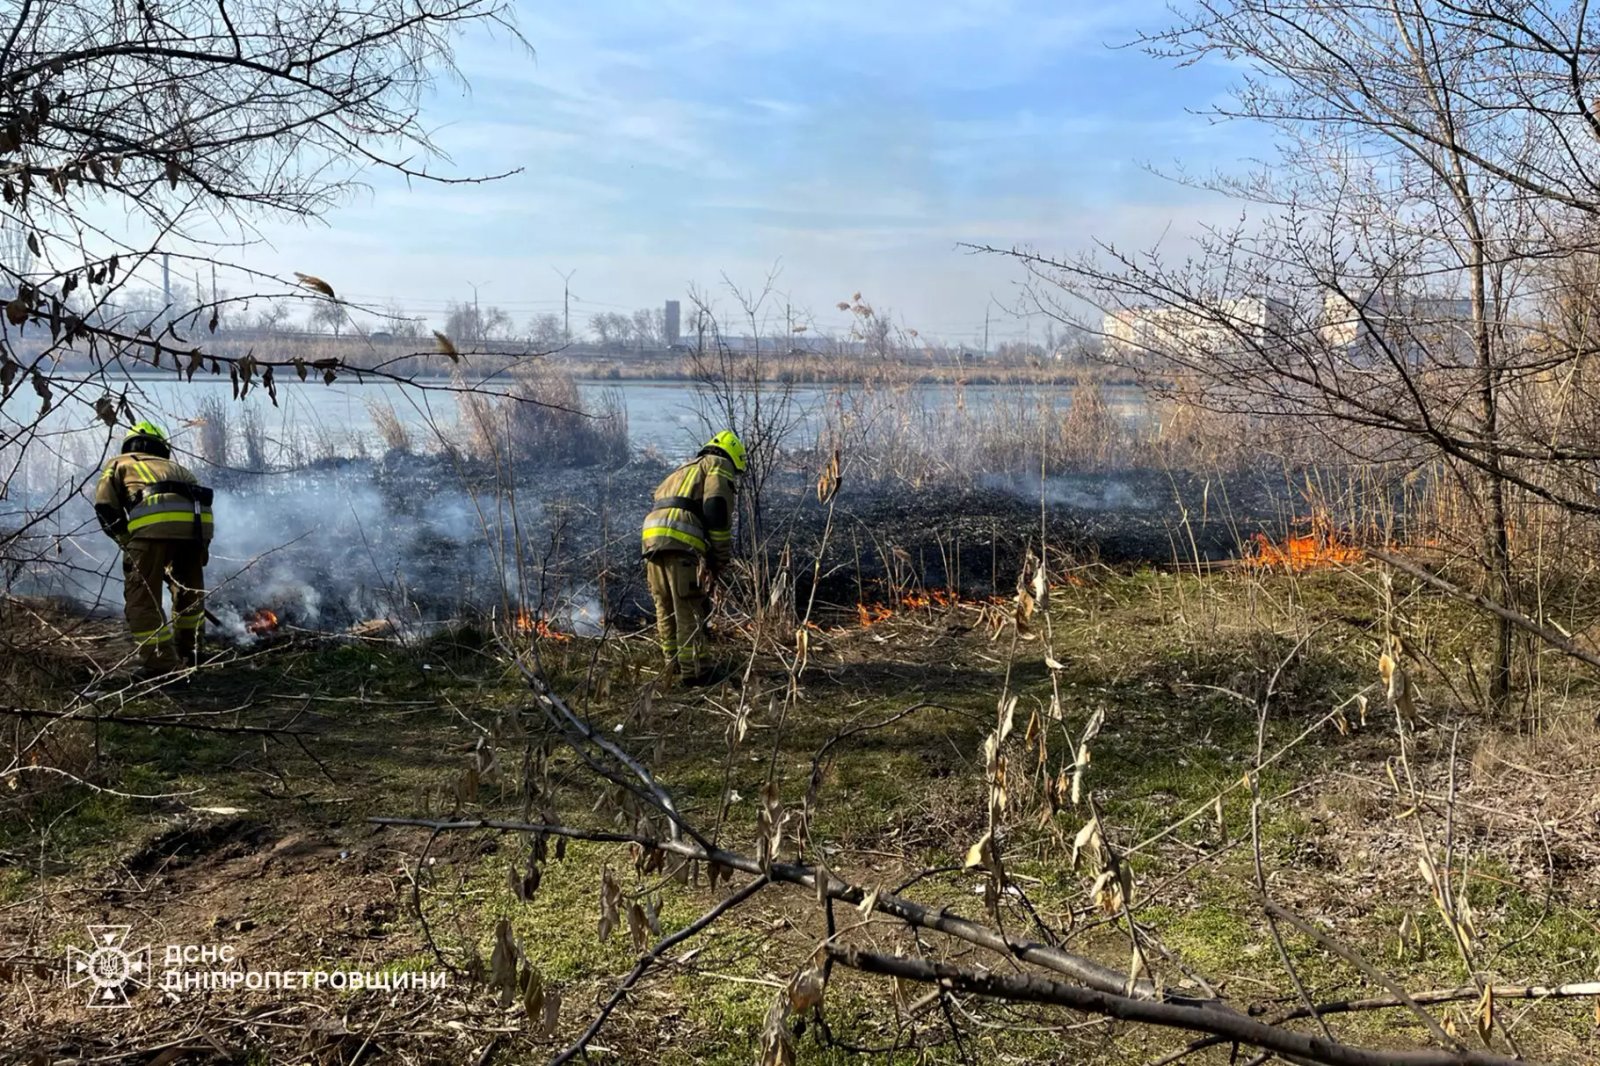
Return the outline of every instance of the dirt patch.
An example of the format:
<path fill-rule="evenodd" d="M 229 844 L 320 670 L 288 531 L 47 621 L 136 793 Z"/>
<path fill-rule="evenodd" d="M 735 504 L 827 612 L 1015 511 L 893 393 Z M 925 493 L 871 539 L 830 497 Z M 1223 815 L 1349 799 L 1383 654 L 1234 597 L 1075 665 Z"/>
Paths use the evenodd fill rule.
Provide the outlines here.
<path fill-rule="evenodd" d="M 181 868 L 204 858 L 221 862 L 258 850 L 272 835 L 272 829 L 263 822 L 244 818 L 230 818 L 223 820 L 184 821 L 154 836 L 123 861 L 130 874 L 143 875 L 166 869 Z"/>

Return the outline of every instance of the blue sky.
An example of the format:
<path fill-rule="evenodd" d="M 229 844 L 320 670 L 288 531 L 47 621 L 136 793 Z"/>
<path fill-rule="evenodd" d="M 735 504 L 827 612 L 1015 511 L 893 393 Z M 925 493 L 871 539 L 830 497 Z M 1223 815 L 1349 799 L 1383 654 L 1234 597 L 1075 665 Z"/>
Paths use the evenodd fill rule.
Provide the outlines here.
<path fill-rule="evenodd" d="M 1258 133 L 1191 114 L 1223 94 L 1233 73 L 1214 65 L 1177 69 L 1120 44 L 1167 18 L 1161 3 L 1004 2 L 869 0 L 848 4 L 806 0 L 759 4 L 717 0 L 592 0 L 579 4 L 520 4 L 517 21 L 536 54 L 482 34 L 464 41 L 458 58 L 469 87 L 442 81 L 427 116 L 458 174 L 522 168 L 520 174 L 484 187 L 411 186 L 380 175 L 320 227 L 267 227 L 270 244 L 247 255 L 261 269 L 318 273 L 354 298 L 397 303 L 435 318 L 446 301 L 472 296 L 511 309 L 518 322 L 560 305 L 559 271 L 574 271 L 575 317 L 684 297 L 692 284 L 716 293 L 722 274 L 754 287 L 777 265 L 779 296 L 825 329 L 845 323 L 834 304 L 856 292 L 926 334 L 971 341 L 981 333 L 986 305 L 1014 303 L 1020 271 L 1000 258 L 967 255 L 956 245 L 965 240 L 1067 253 L 1098 237 L 1140 246 L 1237 214 L 1237 206 L 1149 174 L 1142 165 L 1230 166 L 1261 150 Z M 995 311 L 995 337 L 1021 335 L 1028 326 Z"/>

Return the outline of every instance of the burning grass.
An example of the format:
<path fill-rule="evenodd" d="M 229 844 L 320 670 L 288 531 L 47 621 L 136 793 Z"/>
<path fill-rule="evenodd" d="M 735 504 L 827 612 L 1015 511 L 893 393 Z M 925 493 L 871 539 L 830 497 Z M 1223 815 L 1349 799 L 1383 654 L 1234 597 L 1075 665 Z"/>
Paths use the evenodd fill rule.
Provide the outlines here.
<path fill-rule="evenodd" d="M 895 590 L 884 600 L 858 602 L 853 609 L 859 628 L 871 628 L 894 619 L 912 617 L 922 614 L 960 610 L 976 612 L 982 622 L 1002 622 L 1011 615 L 1018 602 L 1014 597 L 998 596 L 981 597 L 966 595 L 947 589 Z M 1050 584 L 1051 589 L 1083 588 L 1088 583 L 1076 574 L 1065 574 Z"/>
<path fill-rule="evenodd" d="M 270 608 L 262 607 L 250 612 L 244 616 L 244 628 L 250 634 L 258 637 L 270 635 L 279 629 L 280 621 L 278 614 Z"/>
<path fill-rule="evenodd" d="M 1302 521 L 1311 531 L 1302 535 L 1292 535 L 1276 542 L 1259 532 L 1252 535 L 1243 558 L 1245 565 L 1251 568 L 1298 572 L 1356 564 L 1366 560 L 1365 552 L 1340 534 L 1323 514 Z"/>
<path fill-rule="evenodd" d="M 573 640 L 573 635 L 560 630 L 548 619 L 540 616 L 525 608 L 516 611 L 512 617 L 512 627 L 518 634 L 529 635 L 561 643 L 567 643 Z"/>

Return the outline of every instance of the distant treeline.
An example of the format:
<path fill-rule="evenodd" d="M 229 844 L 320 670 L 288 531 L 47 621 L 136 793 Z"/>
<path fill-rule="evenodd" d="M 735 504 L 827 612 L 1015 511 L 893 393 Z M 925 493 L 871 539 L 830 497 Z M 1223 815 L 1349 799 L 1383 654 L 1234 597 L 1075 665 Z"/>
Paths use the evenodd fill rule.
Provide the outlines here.
<path fill-rule="evenodd" d="M 476 381 L 497 377 L 533 359 L 578 378 L 608 381 L 665 380 L 691 382 L 727 372 L 723 359 L 699 356 L 693 351 L 661 349 L 627 350 L 582 343 L 546 353 L 512 341 L 478 350 L 461 349 L 453 360 L 431 340 L 365 336 L 333 337 L 321 334 L 236 332 L 206 340 L 205 351 L 226 357 L 252 354 L 260 361 L 280 362 L 298 359 L 308 364 L 337 359 L 347 380 L 354 379 L 347 371 L 366 371 L 386 378 L 444 379 L 460 374 Z M 960 383 L 980 385 L 1073 383 L 1091 379 L 1106 384 L 1134 383 L 1130 372 L 1089 361 L 1042 359 L 1011 361 L 979 356 L 921 352 L 883 357 L 846 353 L 758 350 L 726 354 L 742 373 L 775 383 L 814 384 L 883 383 Z M 187 376 L 187 348 L 168 338 L 158 358 L 152 360 L 150 348 L 131 348 L 116 360 L 119 371 L 143 377 L 157 375 Z M 56 352 L 58 369 L 91 371 L 96 364 L 88 355 Z M 210 374 L 208 363 L 195 377 Z"/>

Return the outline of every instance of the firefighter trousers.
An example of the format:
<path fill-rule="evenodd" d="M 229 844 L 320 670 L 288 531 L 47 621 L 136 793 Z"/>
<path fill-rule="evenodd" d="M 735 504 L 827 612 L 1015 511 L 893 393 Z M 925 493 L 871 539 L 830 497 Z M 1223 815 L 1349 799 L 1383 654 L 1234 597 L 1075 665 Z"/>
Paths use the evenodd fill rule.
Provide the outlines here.
<path fill-rule="evenodd" d="M 208 553 L 205 542 L 187 539 L 132 539 L 124 544 L 125 616 L 143 666 L 150 668 L 173 668 L 181 664 L 192 664 L 197 656 L 204 622 L 204 568 Z M 171 622 L 164 611 L 164 595 L 170 579 L 173 599 Z"/>
<path fill-rule="evenodd" d="M 710 668 L 707 627 L 710 610 L 710 598 L 700 582 L 700 561 L 697 554 L 690 552 L 656 551 L 645 560 L 648 584 L 654 602 L 659 642 L 668 667 L 686 678 L 701 674 Z"/>

